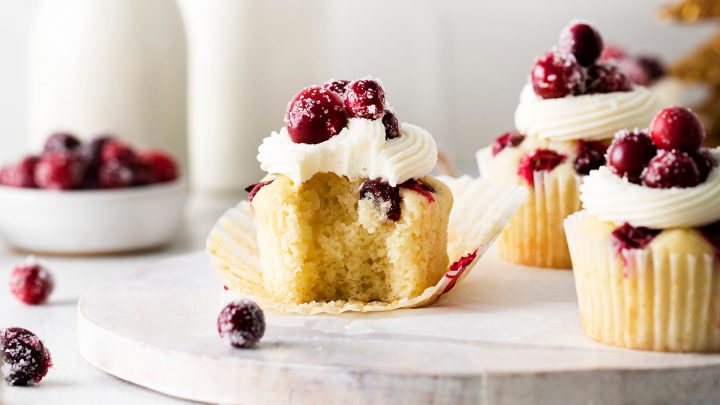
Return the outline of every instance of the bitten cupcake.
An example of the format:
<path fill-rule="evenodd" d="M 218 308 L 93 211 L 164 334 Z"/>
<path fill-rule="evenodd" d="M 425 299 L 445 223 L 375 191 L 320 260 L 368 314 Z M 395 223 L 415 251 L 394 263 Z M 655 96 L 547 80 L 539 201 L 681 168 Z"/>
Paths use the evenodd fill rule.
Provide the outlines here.
<path fill-rule="evenodd" d="M 604 164 L 606 148 L 615 133 L 622 128 L 645 126 L 662 106 L 662 102 L 644 87 L 633 85 L 627 76 L 620 71 L 614 63 L 598 61 L 604 46 L 602 38 L 594 28 L 586 23 L 576 22 L 568 26 L 561 34 L 558 46 L 537 59 L 532 69 L 529 82 L 522 91 L 515 115 L 516 132 L 509 132 L 498 137 L 492 146 L 479 151 L 477 156 L 482 176 L 501 182 L 524 184 L 530 191 L 530 198 L 520 209 L 503 233 L 498 244 L 501 257 L 512 262 L 539 267 L 558 268 L 571 268 L 571 262 L 562 223 L 566 217 L 580 209 L 579 188 L 583 177 Z"/>
<path fill-rule="evenodd" d="M 638 349 L 679 352 L 697 352 L 720 351 L 720 170 L 718 164 L 720 149 L 709 150 L 701 147 L 705 134 L 699 119 L 686 108 L 672 107 L 663 110 L 656 116 L 648 130 L 620 131 L 607 152 L 607 165 L 589 174 L 581 188 L 581 198 L 584 210 L 569 217 L 565 224 L 573 265 L 582 324 L 588 337 L 607 344 Z"/>

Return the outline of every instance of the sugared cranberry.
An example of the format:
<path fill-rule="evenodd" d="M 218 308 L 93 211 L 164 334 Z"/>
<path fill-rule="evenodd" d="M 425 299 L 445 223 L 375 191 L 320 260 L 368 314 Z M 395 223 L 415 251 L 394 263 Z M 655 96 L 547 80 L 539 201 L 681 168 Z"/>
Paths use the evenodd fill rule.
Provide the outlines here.
<path fill-rule="evenodd" d="M 55 133 L 48 138 L 44 146 L 43 154 L 60 153 L 72 152 L 77 150 L 81 147 L 81 143 L 73 134 L 62 132 L 60 133 Z"/>
<path fill-rule="evenodd" d="M 4 377 L 8 384 L 15 386 L 23 386 L 39 383 L 46 375 L 48 371 L 52 366 L 52 361 L 50 353 L 39 338 L 33 333 L 25 329 L 16 327 L 0 329 L 0 351 L 5 362 L 3 369 Z"/>
<path fill-rule="evenodd" d="M 262 337 L 264 335 L 266 326 L 263 311 L 255 302 L 245 299 L 233 301 L 223 308 L 218 317 L 217 322 L 217 330 L 223 340 L 234 347 L 244 349 L 253 348 Z"/>
<path fill-rule="evenodd" d="M 89 143 L 87 143 L 84 149 L 84 153 L 87 163 L 89 172 L 96 172 L 103 160 L 102 156 L 105 145 L 111 141 L 115 141 L 115 138 L 109 135 L 102 135 L 92 139 Z"/>
<path fill-rule="evenodd" d="M 534 183 L 534 173 L 541 171 L 550 171 L 566 160 L 566 156 L 549 149 L 538 149 L 533 151 L 522 158 L 518 170 L 518 174 L 526 180 L 528 184 L 532 186 Z"/>
<path fill-rule="evenodd" d="M 323 84 L 322 87 L 333 92 L 342 98 L 345 94 L 348 86 L 351 82 L 348 80 L 332 80 Z"/>
<path fill-rule="evenodd" d="M 573 165 L 577 173 L 581 175 L 588 175 L 591 171 L 599 168 L 605 164 L 605 156 L 607 148 L 602 142 L 586 141 L 581 140 L 578 144 L 578 154 L 574 160 Z"/>
<path fill-rule="evenodd" d="M 385 128 L 386 139 L 394 139 L 400 136 L 399 122 L 394 112 L 390 110 L 386 110 L 384 116 L 383 114 L 382 122 Z"/>
<path fill-rule="evenodd" d="M 600 62 L 605 62 L 613 60 L 618 61 L 624 59 L 627 55 L 626 51 L 622 48 L 614 44 L 606 44 L 603 48 L 603 50 L 599 59 Z"/>
<path fill-rule="evenodd" d="M 616 245 L 619 250 L 632 250 L 645 248 L 661 231 L 659 230 L 643 227 L 634 227 L 627 223 L 615 229 L 611 235 L 612 240 Z"/>
<path fill-rule="evenodd" d="M 650 127 L 650 134 L 654 143 L 661 149 L 668 150 L 677 149 L 686 152 L 695 152 L 703 143 L 705 136 L 705 132 L 701 121 L 693 112 L 686 108 L 682 107 L 669 107 L 660 111 L 654 118 Z"/>
<path fill-rule="evenodd" d="M 684 152 L 677 150 L 668 151 L 662 150 L 649 162 L 642 176 L 642 185 L 653 188 L 683 188 L 694 187 L 700 183 L 700 174 L 697 165 L 691 156 Z"/>
<path fill-rule="evenodd" d="M 65 190 L 78 188 L 82 182 L 84 169 L 84 162 L 79 155 L 70 152 L 64 153 L 52 153 L 44 155 L 36 165 L 34 179 L 38 187 L 46 189 Z"/>
<path fill-rule="evenodd" d="M 587 93 L 592 94 L 601 94 L 615 92 L 624 92 L 632 90 L 632 85 L 630 79 L 615 65 L 611 63 L 600 63 L 589 67 L 587 71 Z"/>
<path fill-rule="evenodd" d="M 0 183 L 11 187 L 28 188 L 36 188 L 35 178 L 34 180 L 35 171 L 39 158 L 35 156 L 27 156 L 15 164 L 7 166 L 3 172 L 1 180 L 0 178 Z"/>
<path fill-rule="evenodd" d="M 641 175 L 647 164 L 656 154 L 657 150 L 650 137 L 645 131 L 636 130 L 634 131 L 622 131 L 617 134 L 613 142 L 607 152 L 608 168 L 615 174 L 621 177 L 625 177 L 630 181 L 634 183 L 639 183 Z"/>
<path fill-rule="evenodd" d="M 362 79 L 351 82 L 348 86 L 345 95 L 345 107 L 352 117 L 356 117 L 370 119 L 377 119 L 383 116 L 385 109 L 385 94 L 383 88 L 377 81 L 370 79 Z"/>
<path fill-rule="evenodd" d="M 116 160 L 112 160 L 101 164 L 98 174 L 98 187 L 105 189 L 109 189 L 124 188 L 132 186 L 135 182 L 135 175 L 134 168 Z"/>
<path fill-rule="evenodd" d="M 715 249 L 716 256 L 720 259 L 720 221 L 701 227 L 699 230 L 701 234 Z"/>
<path fill-rule="evenodd" d="M 338 134 L 347 124 L 348 116 L 340 97 L 333 92 L 317 86 L 311 86 L 299 92 L 289 104 L 285 121 L 290 138 L 294 143 L 317 144 L 323 142 Z"/>
<path fill-rule="evenodd" d="M 718 166 L 718 160 L 714 156 L 709 150 L 705 148 L 701 148 L 695 153 L 691 155 L 695 162 L 698 168 L 700 180 L 700 182 L 704 182 L 707 178 L 712 170 L 714 168 Z"/>
<path fill-rule="evenodd" d="M 411 190 L 422 195 L 430 202 L 434 202 L 434 195 L 433 195 L 436 191 L 432 186 L 420 180 L 414 179 L 410 179 L 400 184 L 399 187 Z"/>
<path fill-rule="evenodd" d="M 178 167 L 176 161 L 170 154 L 160 151 L 152 150 L 150 151 L 142 152 L 139 156 L 139 165 L 142 171 L 147 172 L 149 178 L 145 184 L 161 183 L 175 181 L 178 177 Z"/>
<path fill-rule="evenodd" d="M 401 199 L 399 189 L 398 187 L 393 187 L 388 183 L 379 179 L 368 180 L 363 183 L 360 188 L 359 195 L 359 199 L 370 199 L 381 209 L 386 212 L 387 218 L 392 221 L 399 221 L 401 214 Z"/>
<path fill-rule="evenodd" d="M 572 55 L 563 55 L 551 51 L 536 60 L 531 72 L 531 80 L 534 91 L 537 95 L 545 99 L 561 98 L 570 95 L 583 93 L 584 89 L 584 77 L 583 70 Z"/>
<path fill-rule="evenodd" d="M 113 139 L 108 141 L 103 145 L 101 159 L 103 163 L 105 163 L 113 161 L 126 166 L 133 166 L 137 164 L 138 160 L 137 154 L 131 146 L 119 140 Z"/>
<path fill-rule="evenodd" d="M 663 77 L 666 73 L 666 69 L 664 65 L 660 59 L 654 56 L 646 55 L 640 55 L 635 58 L 638 63 L 645 71 L 651 83 Z"/>
<path fill-rule="evenodd" d="M 520 145 L 524 140 L 525 136 L 519 133 L 514 131 L 510 131 L 502 134 L 496 138 L 492 146 L 492 156 L 495 156 L 504 150 L 509 147 L 516 147 Z"/>
<path fill-rule="evenodd" d="M 52 292 L 54 288 L 54 281 L 52 276 L 47 269 L 37 263 L 32 262 L 14 268 L 11 274 L 9 284 L 11 293 L 23 303 L 31 305 L 36 305 L 44 303 Z"/>
<path fill-rule="evenodd" d="M 600 56 L 603 50 L 603 41 L 598 31 L 588 24 L 584 23 L 574 23 L 565 28 L 560 36 L 559 43 L 559 50 L 562 52 L 573 54 L 580 65 L 585 66 L 589 66 L 595 63 Z"/>
<path fill-rule="evenodd" d="M 274 180 L 275 179 L 272 180 L 259 182 L 251 185 L 245 188 L 245 192 L 246 190 L 249 194 L 248 199 L 251 203 L 252 202 L 256 194 L 265 186 L 271 184 Z"/>
<path fill-rule="evenodd" d="M 650 85 L 652 79 L 648 72 L 645 69 L 635 58 L 627 58 L 620 60 L 616 61 L 617 67 L 629 78 L 631 82 L 637 85 L 644 86 Z"/>

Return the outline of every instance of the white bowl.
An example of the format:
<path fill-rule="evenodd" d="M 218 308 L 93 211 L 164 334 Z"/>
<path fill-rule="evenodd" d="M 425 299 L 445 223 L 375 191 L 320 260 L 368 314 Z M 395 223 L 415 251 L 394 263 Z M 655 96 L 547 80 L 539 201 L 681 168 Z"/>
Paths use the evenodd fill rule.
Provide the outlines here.
<path fill-rule="evenodd" d="M 170 242 L 180 226 L 188 191 L 187 183 L 181 180 L 170 183 L 116 190 L 60 191 L 15 188 L 0 186 L 0 233 L 13 247 L 30 252 L 57 254 L 104 254 L 134 251 L 160 247 Z"/>

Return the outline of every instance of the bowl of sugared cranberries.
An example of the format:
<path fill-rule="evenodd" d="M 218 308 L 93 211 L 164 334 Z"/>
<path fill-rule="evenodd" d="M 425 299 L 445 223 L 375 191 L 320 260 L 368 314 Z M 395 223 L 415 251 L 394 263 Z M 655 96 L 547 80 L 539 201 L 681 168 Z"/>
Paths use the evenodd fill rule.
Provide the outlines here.
<path fill-rule="evenodd" d="M 58 254 L 106 254 L 154 248 L 166 245 L 176 233 L 179 226 L 188 192 L 188 187 L 180 175 L 177 163 L 169 153 L 156 150 L 139 151 L 125 142 L 110 136 L 101 136 L 84 143 L 70 133 L 56 133 L 48 139 L 41 153 L 27 156 L 16 162 L 0 167 L 0 234 L 14 247 L 25 251 Z"/>

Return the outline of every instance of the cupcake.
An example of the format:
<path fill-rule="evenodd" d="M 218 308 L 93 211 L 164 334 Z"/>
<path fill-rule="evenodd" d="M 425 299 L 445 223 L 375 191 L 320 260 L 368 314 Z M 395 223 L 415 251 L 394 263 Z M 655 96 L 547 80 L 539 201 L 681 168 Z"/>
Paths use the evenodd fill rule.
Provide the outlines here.
<path fill-rule="evenodd" d="M 414 124 L 399 124 L 395 113 L 387 107 L 383 88 L 378 81 L 369 78 L 355 81 L 335 81 L 301 90 L 289 104 L 284 127 L 265 138 L 259 149 L 258 161 L 268 176 L 248 189 L 257 236 L 261 275 L 259 285 L 234 284 L 232 275 L 221 269 L 229 287 L 244 293 L 258 295 L 276 303 L 295 304 L 338 301 L 351 302 L 393 302 L 421 295 L 428 287 L 435 286 L 448 270 L 448 221 L 453 199 L 450 189 L 442 182 L 428 176 L 437 161 L 437 147 L 430 133 Z M 219 255 L 210 242 L 211 255 Z"/>
<path fill-rule="evenodd" d="M 558 46 L 537 59 L 532 69 L 529 82 L 522 91 L 515 115 L 516 131 L 504 134 L 497 138 L 491 146 L 477 152 L 481 175 L 495 181 L 522 184 L 530 190 L 530 197 L 511 221 L 499 240 L 499 253 L 505 260 L 532 266 L 552 268 L 571 268 L 571 262 L 563 227 L 563 219 L 580 209 L 579 190 L 583 177 L 604 164 L 606 148 L 615 133 L 622 128 L 645 126 L 662 106 L 662 102 L 645 87 L 633 85 L 627 76 L 613 63 L 598 61 L 604 46 L 600 34 L 587 23 L 576 22 L 567 27 L 561 34 Z"/>
<path fill-rule="evenodd" d="M 699 119 L 686 108 L 672 107 L 663 110 L 656 116 L 648 130 L 620 131 L 607 152 L 608 164 L 589 174 L 580 189 L 583 210 L 567 218 L 565 225 L 572 261 L 583 328 L 590 338 L 606 344 L 637 349 L 678 352 L 701 352 L 720 351 L 720 203 L 720 170 L 718 164 L 720 149 L 708 150 L 700 146 L 705 135 Z"/>

